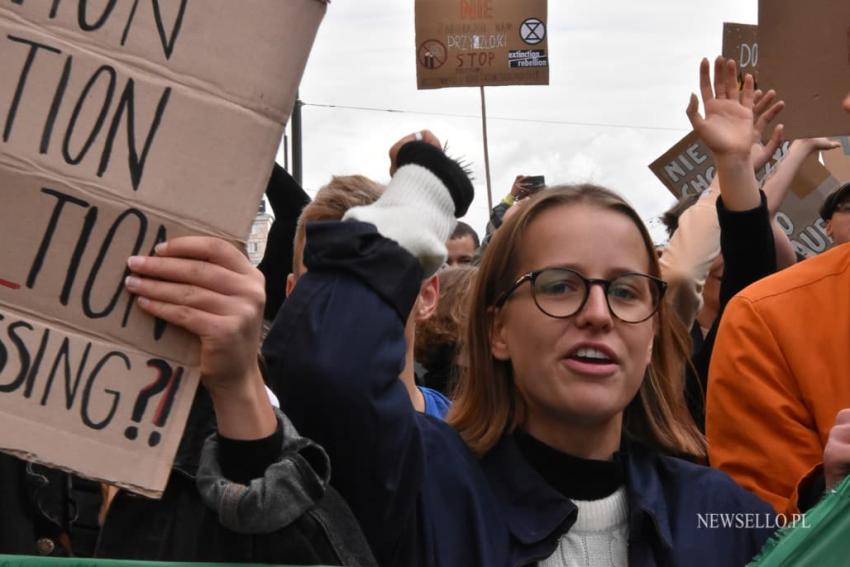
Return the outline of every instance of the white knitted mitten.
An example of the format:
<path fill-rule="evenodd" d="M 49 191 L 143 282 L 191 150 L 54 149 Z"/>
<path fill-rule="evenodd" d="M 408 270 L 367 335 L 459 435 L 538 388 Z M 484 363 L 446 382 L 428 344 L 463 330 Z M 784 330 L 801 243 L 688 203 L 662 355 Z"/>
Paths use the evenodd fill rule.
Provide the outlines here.
<path fill-rule="evenodd" d="M 355 220 L 374 224 L 381 235 L 395 241 L 418 259 L 427 277 L 437 272 L 446 260 L 447 252 L 445 244 L 456 226 L 456 216 L 464 215 L 473 197 L 472 185 L 459 165 L 443 154 L 440 150 L 422 142 L 411 142 L 403 147 L 399 154 L 399 167 L 382 196 L 373 204 L 352 208 L 344 215 L 343 220 Z"/>

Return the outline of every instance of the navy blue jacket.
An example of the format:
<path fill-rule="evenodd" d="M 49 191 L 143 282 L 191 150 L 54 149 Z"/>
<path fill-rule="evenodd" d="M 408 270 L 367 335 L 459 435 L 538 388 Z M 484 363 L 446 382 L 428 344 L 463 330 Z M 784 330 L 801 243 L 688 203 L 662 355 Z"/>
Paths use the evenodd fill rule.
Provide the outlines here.
<path fill-rule="evenodd" d="M 415 259 L 393 242 L 380 236 L 370 224 L 350 222 L 315 223 L 309 226 L 305 259 L 308 270 L 283 306 L 263 348 L 271 379 L 288 415 L 302 433 L 323 445 L 331 457 L 332 483 L 347 500 L 361 524 L 379 563 L 386 566 L 416 565 L 497 567 L 531 564 L 554 553 L 559 539 L 576 520 L 576 506 L 548 485 L 521 455 L 512 436 L 507 434 L 482 460 L 475 457 L 449 425 L 415 412 L 398 377 L 404 363 L 405 343 L 402 328 L 417 294 L 423 275 Z M 629 565 L 635 567 L 654 565 L 730 566 L 747 564 L 770 534 L 768 529 L 709 528 L 712 513 L 753 513 L 765 524 L 770 507 L 740 487 L 723 473 L 634 446 L 624 455 L 630 514 Z"/>

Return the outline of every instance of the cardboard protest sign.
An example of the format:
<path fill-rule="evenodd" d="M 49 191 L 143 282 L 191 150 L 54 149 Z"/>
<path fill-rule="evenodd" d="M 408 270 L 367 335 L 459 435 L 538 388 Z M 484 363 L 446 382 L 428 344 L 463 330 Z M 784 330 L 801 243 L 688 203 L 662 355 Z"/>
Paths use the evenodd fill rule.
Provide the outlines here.
<path fill-rule="evenodd" d="M 818 212 L 825 198 L 838 187 L 838 183 L 813 155 L 803 166 L 797 176 L 776 217 L 779 224 L 790 239 L 795 251 L 800 255 L 806 257 L 814 256 L 830 248 L 833 244 L 831 238 L 827 235 L 825 225 Z"/>
<path fill-rule="evenodd" d="M 417 83 L 419 89 L 472 86 L 527 85 L 547 85 L 549 80 L 547 0 L 415 0 Z"/>
<path fill-rule="evenodd" d="M 846 136 L 833 138 L 841 144 L 839 148 L 822 153 L 824 164 L 831 174 L 841 183 L 845 183 L 850 182 L 850 137 Z"/>
<path fill-rule="evenodd" d="M 792 139 L 850 134 L 850 121 L 840 105 L 850 89 L 850 3 L 843 0 L 817 0 L 813 2 L 801 2 L 794 0 L 759 0 L 759 80 L 774 89 L 787 104 L 782 116 L 786 137 Z"/>
<path fill-rule="evenodd" d="M 807 257 L 822 252 L 832 245 L 818 214 L 819 208 L 824 198 L 838 186 L 838 182 L 813 154 L 803 165 L 793 180 L 777 218 L 798 253 Z M 715 174 L 715 166 L 711 153 L 695 133 L 691 132 L 650 165 L 651 170 L 677 199 L 691 195 L 697 195 L 708 189 Z M 785 142 L 771 158 L 770 162 L 756 174 L 759 180 L 764 180 L 777 165 L 787 152 L 791 142 Z"/>
<path fill-rule="evenodd" d="M 314 37 L 327 5 L 319 0 L 190 1 L 48 2 L 13 0 L 0 5 L 0 176 L 2 246 L 0 250 L 0 449 L 156 497 L 164 488 L 199 378 L 197 339 L 144 315 L 123 287 L 128 255 L 150 253 L 157 242 L 185 234 L 217 235 L 237 244 L 247 237 Z"/>
<path fill-rule="evenodd" d="M 743 76 L 749 72 L 758 82 L 758 60 L 759 56 L 758 35 L 758 26 L 733 23 L 723 23 L 723 37 L 722 54 L 725 59 L 735 59 L 739 70 L 739 84 L 743 82 Z"/>
<path fill-rule="evenodd" d="M 691 131 L 671 148 L 649 166 L 652 171 L 678 200 L 684 196 L 699 194 L 708 189 L 715 173 L 713 159 L 709 150 L 695 132 Z"/>

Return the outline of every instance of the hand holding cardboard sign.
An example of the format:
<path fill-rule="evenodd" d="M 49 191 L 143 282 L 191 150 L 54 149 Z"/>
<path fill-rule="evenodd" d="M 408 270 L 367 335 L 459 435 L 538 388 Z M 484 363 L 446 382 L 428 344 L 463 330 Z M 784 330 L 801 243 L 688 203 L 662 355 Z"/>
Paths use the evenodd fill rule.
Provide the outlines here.
<path fill-rule="evenodd" d="M 263 277 L 239 250 L 227 242 L 217 238 L 192 236 L 173 239 L 157 246 L 155 257 L 133 256 L 127 262 L 133 273 L 126 281 L 127 290 L 137 295 L 140 307 L 152 315 L 194 333 L 201 341 L 201 379 L 213 399 L 220 431 L 225 436 L 237 439 L 253 439 L 272 435 L 276 426 L 276 420 L 266 395 L 257 360 L 265 295 Z"/>
<path fill-rule="evenodd" d="M 850 409 L 843 409 L 837 415 L 835 424 L 830 431 L 823 457 L 826 488 L 830 489 L 837 485 L 850 471 Z"/>

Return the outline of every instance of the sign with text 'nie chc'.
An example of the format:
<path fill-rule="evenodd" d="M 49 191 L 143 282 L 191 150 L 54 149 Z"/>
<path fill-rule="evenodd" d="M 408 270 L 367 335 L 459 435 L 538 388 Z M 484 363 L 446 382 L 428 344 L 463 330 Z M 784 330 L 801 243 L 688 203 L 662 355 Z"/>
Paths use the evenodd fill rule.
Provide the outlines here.
<path fill-rule="evenodd" d="M 810 156 L 797 173 L 776 217 L 779 225 L 789 238 L 796 253 L 804 257 L 814 256 L 830 248 L 833 242 L 826 232 L 826 228 L 818 213 L 821 203 L 838 185 L 836 178 L 818 161 L 817 156 Z M 715 164 L 711 152 L 693 130 L 649 166 L 654 173 L 677 199 L 700 194 L 709 188 L 716 172 Z M 786 141 L 774 154 L 764 168 L 757 172 L 758 179 L 763 182 L 778 165 L 788 151 L 791 142 Z"/>
<path fill-rule="evenodd" d="M 547 0 L 415 0 L 417 81 L 419 89 L 472 86 L 549 85 L 549 76 L 547 13 Z"/>
<path fill-rule="evenodd" d="M 245 240 L 274 161 L 274 157 L 311 45 L 327 5 L 319 0 L 190 1 L 186 0 L 3 0 L 0 7 L 0 226 L 3 232 L 0 250 L 0 450 L 157 497 L 163 491 L 199 379 L 199 354 L 196 338 L 144 315 L 123 287 L 127 256 L 150 253 L 157 242 L 185 234 L 217 235 L 236 243 Z"/>

